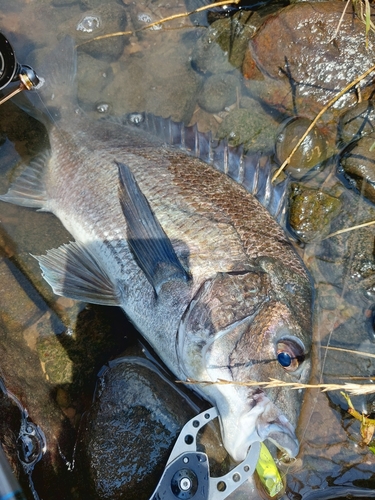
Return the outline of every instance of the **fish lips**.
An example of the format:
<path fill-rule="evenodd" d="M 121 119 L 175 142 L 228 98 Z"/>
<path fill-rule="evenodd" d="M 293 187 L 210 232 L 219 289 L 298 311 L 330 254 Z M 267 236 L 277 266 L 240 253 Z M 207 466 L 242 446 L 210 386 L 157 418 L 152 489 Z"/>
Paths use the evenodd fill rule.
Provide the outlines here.
<path fill-rule="evenodd" d="M 220 410 L 220 403 L 217 404 L 219 411 L 223 443 L 230 456 L 237 462 L 243 461 L 246 457 L 249 447 L 255 442 L 269 440 L 290 457 L 293 458 L 299 453 L 299 443 L 293 427 L 288 420 L 263 392 L 256 394 L 257 397 L 255 402 L 250 409 L 235 414 Z"/>
<path fill-rule="evenodd" d="M 274 421 L 265 425 L 261 424 L 257 426 L 257 431 L 262 441 L 266 439 L 270 440 L 273 443 L 281 450 L 286 453 L 289 457 L 294 458 L 296 457 L 299 451 L 299 442 L 295 434 L 293 427 L 289 422 L 284 415 L 280 414 L 278 418 Z"/>

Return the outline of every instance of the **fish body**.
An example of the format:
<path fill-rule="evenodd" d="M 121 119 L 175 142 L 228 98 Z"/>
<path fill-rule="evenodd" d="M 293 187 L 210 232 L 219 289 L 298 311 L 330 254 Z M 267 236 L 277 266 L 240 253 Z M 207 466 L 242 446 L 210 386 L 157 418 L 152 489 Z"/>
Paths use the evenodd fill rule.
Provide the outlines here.
<path fill-rule="evenodd" d="M 52 122 L 39 115 L 48 128 L 51 150 L 47 160 L 35 159 L 1 200 L 55 213 L 76 241 L 38 257 L 43 274 L 57 294 L 94 303 L 120 306 L 178 379 L 246 381 L 274 378 L 290 381 L 306 382 L 310 367 L 309 352 L 311 344 L 311 285 L 305 269 L 281 228 L 252 194 L 212 166 L 178 148 L 170 146 L 141 129 L 107 121 L 91 122 L 74 103 L 74 43 L 67 37 L 38 73 L 47 79 L 40 93 L 45 103 L 60 92 L 59 113 Z M 192 387 L 218 408 L 224 445 L 235 461 L 244 459 L 252 442 L 269 438 L 293 457 L 299 450 L 294 431 L 302 396 L 297 391 L 287 392 L 279 388 L 266 392 L 261 388 L 236 385 L 201 385 Z"/>

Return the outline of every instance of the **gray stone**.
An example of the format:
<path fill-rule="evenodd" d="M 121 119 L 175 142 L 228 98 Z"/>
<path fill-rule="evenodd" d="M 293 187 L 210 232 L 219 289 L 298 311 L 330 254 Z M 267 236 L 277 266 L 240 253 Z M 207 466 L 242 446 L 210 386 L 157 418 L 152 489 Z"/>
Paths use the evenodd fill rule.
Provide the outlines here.
<path fill-rule="evenodd" d="M 331 221 L 337 216 L 341 208 L 341 204 L 340 200 L 328 194 L 321 190 L 309 189 L 298 184 L 293 184 L 291 190 L 289 220 L 291 226 L 298 236 L 301 241 L 308 242 L 327 236 L 330 230 Z"/>
<path fill-rule="evenodd" d="M 254 107 L 252 110 L 241 108 L 236 108 L 230 111 L 221 124 L 217 134 L 220 139 L 227 139 L 232 146 L 244 145 L 245 150 L 257 152 L 259 151 L 268 152 L 272 151 L 274 143 L 274 139 L 278 124 L 254 102 Z"/>
<path fill-rule="evenodd" d="M 118 36 L 94 40 L 94 38 L 124 31 L 127 24 L 127 18 L 125 9 L 121 6 L 117 4 L 103 5 L 91 11 L 86 11 L 82 16 L 76 26 L 76 37 L 81 49 L 90 55 L 96 58 L 108 61 L 116 61 L 122 54 L 127 40 L 127 36 Z"/>
<path fill-rule="evenodd" d="M 326 160 L 327 152 L 326 142 L 319 129 L 315 126 L 309 133 L 292 157 L 289 162 L 286 170 L 296 179 L 301 179 L 312 169 L 316 167 Z M 305 132 L 311 124 L 311 121 L 306 118 L 300 117 L 293 117 L 282 124 L 276 137 L 276 143 L 275 150 L 277 162 L 281 165 L 287 158 Z"/>
<path fill-rule="evenodd" d="M 93 111 L 96 109 L 96 105 L 102 101 L 103 92 L 105 88 L 113 79 L 113 72 L 111 66 L 107 62 L 98 60 L 84 52 L 80 51 L 78 52 L 77 69 L 77 93 L 80 106 L 87 112 Z"/>
<path fill-rule="evenodd" d="M 214 113 L 221 111 L 226 107 L 229 106 L 235 102 L 237 97 L 237 92 L 240 86 L 240 81 L 237 75 L 227 73 L 222 74 L 216 74 L 211 76 L 205 81 L 201 92 L 198 97 L 198 105 L 207 112 Z"/>
<path fill-rule="evenodd" d="M 255 33 L 257 24 L 252 22 L 253 21 L 251 13 L 247 12 L 239 12 L 233 16 L 215 21 L 198 40 L 192 56 L 192 65 L 199 71 L 205 73 L 211 73 L 228 72 L 236 68 L 240 67 L 243 61 L 249 38 Z"/>

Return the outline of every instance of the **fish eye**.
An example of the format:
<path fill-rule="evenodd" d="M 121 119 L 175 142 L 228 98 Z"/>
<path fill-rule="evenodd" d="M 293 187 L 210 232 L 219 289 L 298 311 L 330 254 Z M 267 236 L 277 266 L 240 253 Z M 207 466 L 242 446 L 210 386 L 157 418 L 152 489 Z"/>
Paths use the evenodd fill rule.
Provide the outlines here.
<path fill-rule="evenodd" d="M 279 364 L 285 368 L 286 368 L 290 366 L 292 362 L 292 359 L 289 353 L 282 351 L 280 353 L 279 351 L 277 357 Z"/>
<path fill-rule="evenodd" d="M 303 347 L 299 341 L 293 339 L 287 338 L 278 340 L 280 341 L 277 344 L 277 360 L 282 367 L 287 371 L 293 372 L 297 370 L 297 369 L 304 360 L 305 356 Z"/>

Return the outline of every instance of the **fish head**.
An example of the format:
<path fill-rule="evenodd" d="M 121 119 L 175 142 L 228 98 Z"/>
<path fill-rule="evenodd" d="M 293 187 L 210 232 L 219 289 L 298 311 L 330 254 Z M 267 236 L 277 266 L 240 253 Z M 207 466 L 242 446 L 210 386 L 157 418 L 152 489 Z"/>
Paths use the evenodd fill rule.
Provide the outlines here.
<path fill-rule="evenodd" d="M 249 447 L 253 442 L 268 439 L 291 457 L 297 456 L 299 446 L 295 431 L 303 396 L 302 391 L 282 387 L 266 388 L 262 385 L 240 385 L 252 382 L 269 382 L 270 378 L 288 382 L 307 383 L 310 374 L 311 318 L 312 297 L 310 279 L 273 258 L 264 257 L 257 260 L 252 269 L 239 272 L 219 273 L 202 285 L 189 305 L 180 323 L 177 346 L 180 363 L 185 377 L 199 381 L 225 381 L 225 383 L 203 384 L 194 387 L 218 408 L 224 446 L 234 460 L 241 461 L 246 457 Z"/>

